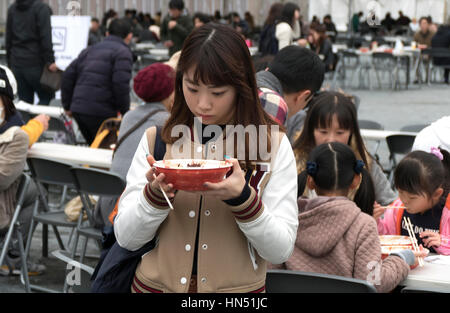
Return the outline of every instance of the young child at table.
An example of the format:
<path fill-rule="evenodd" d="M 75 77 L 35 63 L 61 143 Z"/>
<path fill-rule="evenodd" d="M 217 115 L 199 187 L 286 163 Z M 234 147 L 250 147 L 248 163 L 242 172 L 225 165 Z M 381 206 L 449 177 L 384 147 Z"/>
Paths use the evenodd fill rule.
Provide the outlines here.
<path fill-rule="evenodd" d="M 350 98 L 339 92 L 329 91 L 324 91 L 315 96 L 311 101 L 310 108 L 307 115 L 302 132 L 295 142 L 293 146 L 297 161 L 297 169 L 300 174 L 306 167 L 306 161 L 309 154 L 315 147 L 323 143 L 338 142 L 349 145 L 358 158 L 364 161 L 374 183 L 376 203 L 360 202 L 360 209 L 372 216 L 374 207 L 379 207 L 380 205 L 388 205 L 397 199 L 397 194 L 391 189 L 390 184 L 380 165 L 374 160 L 367 151 L 360 133 L 358 122 L 356 107 Z M 307 188 L 304 190 L 299 191 L 299 196 L 302 194 L 309 197 L 313 197 L 316 195 Z M 360 195 L 355 191 L 356 195 L 351 195 L 351 200 Z"/>
<path fill-rule="evenodd" d="M 192 32 L 185 42 L 179 60 L 175 81 L 175 98 L 170 117 L 161 132 L 162 140 L 167 144 L 164 159 L 183 158 L 215 158 L 223 160 L 226 155 L 231 157 L 232 171 L 221 183 L 205 183 L 206 191 L 200 192 L 176 191 L 171 183 L 166 183 L 164 174 L 159 174 L 155 180 L 154 158 L 149 153 L 148 143 L 154 142 L 156 130 L 152 127 L 143 136 L 135 154 L 127 175 L 127 187 L 120 200 L 114 225 L 117 241 L 122 248 L 136 250 L 157 236 L 158 243 L 152 251 L 144 255 L 136 270 L 134 280 L 130 288 L 132 292 L 261 292 L 265 290 L 266 262 L 278 264 L 287 260 L 292 253 L 298 226 L 297 187 L 295 159 L 289 140 L 279 127 L 263 109 L 259 101 L 254 69 L 248 47 L 238 32 L 224 25 L 209 23 Z M 227 140 L 235 136 L 228 133 L 228 126 L 257 126 L 256 138 L 247 136 L 236 144 L 246 149 L 241 157 L 236 153 L 228 150 Z M 256 150 L 260 149 L 262 140 L 268 140 L 270 154 L 267 160 L 254 160 L 251 156 L 251 143 L 258 143 Z M 175 209 L 170 210 L 161 189 L 165 191 Z M 187 128 L 188 137 L 179 133 L 180 128 Z M 214 134 L 208 134 L 207 129 L 214 125 Z M 202 118 L 202 123 L 195 123 L 195 118 Z"/>
<path fill-rule="evenodd" d="M 355 154 L 348 145 L 336 142 L 319 145 L 313 149 L 309 156 L 305 171 L 306 175 L 302 176 L 310 190 L 315 190 L 317 197 L 313 198 L 300 197 L 298 201 L 299 211 L 298 219 L 299 224 L 296 242 L 292 257 L 281 267 L 286 269 L 329 274 L 366 280 L 372 283 L 379 292 L 388 292 L 394 289 L 401 281 L 405 279 L 409 271 L 409 265 L 415 264 L 415 257 L 412 250 L 402 250 L 392 254 L 383 260 L 381 258 L 381 249 L 375 220 L 369 215 L 362 212 L 357 201 L 350 200 L 349 196 L 353 190 L 359 188 L 363 194 L 373 202 L 374 198 L 373 183 L 363 161 L 356 158 Z"/>
<path fill-rule="evenodd" d="M 408 217 L 411 221 L 417 241 L 432 252 L 445 255 L 450 255 L 450 152 L 440 148 L 431 148 L 431 152 L 415 151 L 407 155 L 398 165 L 394 175 L 395 185 L 399 192 L 399 199 L 391 207 L 385 211 L 383 217 L 378 218 L 378 229 L 380 234 L 401 235 L 409 236 L 403 217 Z"/>

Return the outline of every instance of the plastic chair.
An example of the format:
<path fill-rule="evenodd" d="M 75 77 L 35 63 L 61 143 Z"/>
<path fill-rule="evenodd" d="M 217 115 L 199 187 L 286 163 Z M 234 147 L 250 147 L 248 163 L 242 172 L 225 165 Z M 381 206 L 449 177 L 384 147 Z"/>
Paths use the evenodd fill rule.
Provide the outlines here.
<path fill-rule="evenodd" d="M 388 74 L 389 79 L 389 85 L 393 90 L 395 82 L 397 71 L 398 71 L 397 64 L 395 57 L 391 53 L 377 52 L 372 53 L 372 65 L 376 75 L 379 89 L 382 89 L 380 77 L 380 73 Z"/>
<path fill-rule="evenodd" d="M 25 197 L 32 179 L 26 174 L 23 172 L 17 193 L 17 201 L 14 213 L 9 226 L 8 230 L 3 242 L 3 247 L 1 251 L 0 258 L 0 265 L 2 264 L 5 258 L 12 240 L 13 236 L 17 238 L 19 248 L 20 256 L 22 263 L 22 271 L 21 276 L 24 281 L 25 289 L 26 292 L 30 292 L 30 286 L 28 276 L 28 271 L 25 250 L 23 243 L 23 237 L 21 231 L 21 224 L 18 219 L 20 214 Z"/>
<path fill-rule="evenodd" d="M 411 152 L 414 142 L 416 136 L 410 135 L 392 135 L 386 137 L 386 141 L 389 149 L 390 154 L 389 159 L 390 164 L 389 177 L 390 182 L 392 187 L 394 187 L 393 182 L 394 184 L 394 172 L 397 165 L 398 164 L 397 159 L 399 155 L 405 155 Z"/>
<path fill-rule="evenodd" d="M 379 123 L 375 121 L 367 120 L 358 120 L 358 124 L 360 129 L 365 129 L 380 130 L 384 130 L 384 127 Z M 373 154 L 379 162 L 379 156 L 377 153 L 378 150 L 381 143 L 381 141 L 380 140 L 376 140 L 376 144 L 374 149 L 373 150 Z"/>
<path fill-rule="evenodd" d="M 407 125 L 401 128 L 401 131 L 410 132 L 419 132 L 426 127 L 430 125 L 426 124 L 415 124 L 413 125 Z"/>
<path fill-rule="evenodd" d="M 77 144 L 75 133 L 67 128 L 65 124 L 66 123 L 65 118 L 62 116 L 58 118 L 51 117 L 49 121 L 49 126 L 47 131 L 43 133 L 41 137 L 41 141 L 50 141 L 54 142 L 54 141 L 66 144 L 70 144 L 73 145 Z"/>
<path fill-rule="evenodd" d="M 267 293 L 376 293 L 376 290 L 374 286 L 366 281 L 362 280 L 334 275 L 298 271 L 282 270 L 268 270 L 266 278 L 266 289 Z"/>
<path fill-rule="evenodd" d="M 94 210 L 94 206 L 88 196 L 113 197 L 119 197 L 125 189 L 126 183 L 120 175 L 111 172 L 97 169 L 78 167 L 73 166 L 71 170 L 75 183 L 77 189 L 83 204 L 83 208 L 78 220 L 76 235 L 71 255 L 71 259 L 75 258 L 79 237 L 82 236 L 86 238 L 80 256 L 80 263 L 82 263 L 86 252 L 88 239 L 95 239 L 99 246 L 99 250 L 101 250 L 101 242 L 103 238 L 102 232 L 99 228 L 95 227 L 95 223 L 93 215 Z M 86 213 L 88 220 L 88 225 L 83 225 L 83 221 L 82 216 Z M 64 292 L 67 292 L 67 283 L 64 287 Z"/>
<path fill-rule="evenodd" d="M 430 86 L 432 78 L 431 74 L 432 75 L 437 69 L 450 69 L 450 64 L 436 64 L 436 61 L 444 59 L 449 59 L 450 57 L 450 49 L 446 48 L 429 48 L 422 50 L 422 55 L 428 55 L 431 60 L 428 67 L 428 83 Z"/>
<path fill-rule="evenodd" d="M 361 68 L 361 64 L 359 56 L 355 52 L 351 51 L 344 50 L 339 52 L 338 53 L 338 62 L 334 73 L 333 82 L 333 86 L 336 87 L 336 81 L 338 76 L 342 78 L 342 88 L 345 88 L 345 82 L 347 78 L 348 72 L 351 72 L 349 83 L 350 87 L 353 81 L 354 76 L 357 72 L 360 76 Z"/>
<path fill-rule="evenodd" d="M 60 248 L 65 250 L 65 248 L 57 227 L 65 227 L 72 228 L 72 233 L 78 223 L 67 221 L 66 215 L 63 209 L 65 202 L 68 188 L 75 189 L 73 178 L 70 172 L 71 164 L 58 161 L 33 157 L 28 157 L 27 163 L 31 172 L 32 176 L 36 183 L 39 196 L 36 201 L 31 222 L 30 232 L 27 240 L 26 253 L 28 254 L 31 244 L 32 237 L 35 224 L 39 223 L 43 223 L 43 234 L 42 253 L 44 257 L 48 257 L 48 225 L 52 226 L 54 232 Z M 61 199 L 59 204 L 57 210 L 50 210 L 43 184 L 59 186 L 63 188 Z M 38 212 L 38 206 L 40 200 L 44 207 L 44 212 Z"/>

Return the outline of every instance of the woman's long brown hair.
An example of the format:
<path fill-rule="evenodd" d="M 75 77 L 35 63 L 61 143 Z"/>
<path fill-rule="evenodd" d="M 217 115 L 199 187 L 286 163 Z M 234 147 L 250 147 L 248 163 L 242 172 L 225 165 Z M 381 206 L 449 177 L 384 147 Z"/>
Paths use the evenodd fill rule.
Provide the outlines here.
<path fill-rule="evenodd" d="M 278 125 L 263 109 L 259 99 L 254 67 L 249 50 L 244 40 L 239 33 L 230 27 L 214 23 L 209 23 L 192 32 L 185 41 L 177 68 L 175 83 L 175 97 L 171 114 L 162 131 L 162 137 L 164 142 L 172 144 L 180 138 L 171 136 L 172 128 L 178 125 L 193 126 L 195 117 L 188 107 L 183 94 L 183 76 L 190 68 L 195 68 L 194 77 L 195 83 L 201 82 L 208 85 L 221 86 L 233 86 L 236 91 L 236 107 L 233 120 L 229 121 L 229 125 L 241 125 L 245 127 L 249 125 Z M 248 150 L 246 150 L 246 161 L 250 160 Z M 270 153 L 270 139 L 268 137 L 268 150 Z M 270 137 L 270 129 L 267 134 Z M 245 146 L 248 147 L 248 141 Z"/>

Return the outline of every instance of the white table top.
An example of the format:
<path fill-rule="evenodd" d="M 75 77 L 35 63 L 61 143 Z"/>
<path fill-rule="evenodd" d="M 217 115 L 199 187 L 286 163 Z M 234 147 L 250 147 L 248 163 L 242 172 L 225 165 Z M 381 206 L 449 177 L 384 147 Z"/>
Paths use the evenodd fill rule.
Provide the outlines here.
<path fill-rule="evenodd" d="M 377 130 L 365 129 L 361 129 L 360 132 L 363 139 L 370 140 L 384 140 L 387 136 L 394 135 L 410 135 L 415 136 L 418 134 L 415 132 L 393 131 L 387 130 Z"/>
<path fill-rule="evenodd" d="M 450 293 L 450 263 L 446 264 L 439 264 L 439 262 L 430 262 L 426 260 L 423 267 L 417 267 L 411 271 L 407 277 L 400 285 L 407 287 L 415 288 L 428 289 L 443 289 Z M 446 260 L 446 262 L 450 262 L 450 256 L 438 256 L 438 257 Z"/>
<path fill-rule="evenodd" d="M 50 116 L 51 117 L 58 118 L 64 113 L 64 109 L 62 107 L 58 107 L 42 105 L 34 105 L 27 103 L 23 101 L 19 101 L 18 103 L 15 103 L 15 107 L 19 110 L 25 111 L 30 113 L 33 114 L 39 115 L 40 114 L 46 114 Z"/>
<path fill-rule="evenodd" d="M 57 161 L 67 162 L 76 165 L 86 165 L 109 169 L 111 167 L 113 151 L 105 149 L 93 149 L 93 148 L 62 144 L 52 143 L 36 143 L 28 150 L 28 157 L 37 157 L 56 160 Z"/>
<path fill-rule="evenodd" d="M 387 52 L 390 53 L 394 56 L 400 57 L 403 56 L 409 56 L 413 54 L 420 54 L 421 50 L 417 48 L 416 49 L 412 49 L 412 47 L 404 47 L 403 49 L 398 51 L 394 50 L 391 51 L 393 52 Z M 371 50 L 365 51 L 361 51 L 360 49 L 356 49 L 354 50 L 350 50 L 361 56 L 371 56 L 373 53 L 378 52 L 386 52 L 386 50 L 384 49 Z"/>

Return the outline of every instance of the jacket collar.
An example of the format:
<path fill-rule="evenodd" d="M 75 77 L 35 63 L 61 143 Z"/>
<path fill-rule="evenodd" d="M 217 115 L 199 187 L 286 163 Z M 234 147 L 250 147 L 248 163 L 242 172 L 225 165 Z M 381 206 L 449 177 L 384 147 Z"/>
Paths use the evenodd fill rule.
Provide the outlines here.
<path fill-rule="evenodd" d="M 104 40 L 105 41 L 111 41 L 120 43 L 129 48 L 129 46 L 125 43 L 123 39 L 117 36 L 113 35 L 111 35 L 107 36 Z"/>
<path fill-rule="evenodd" d="M 279 80 L 275 75 L 268 71 L 261 71 L 256 74 L 256 77 L 258 88 L 267 88 L 272 90 L 276 92 L 281 96 L 283 97 L 283 92 L 281 83 Z"/>
<path fill-rule="evenodd" d="M 12 142 L 14 138 L 15 133 L 21 128 L 17 126 L 12 126 L 14 127 L 11 127 L 6 131 L 0 135 L 0 144 Z"/>

